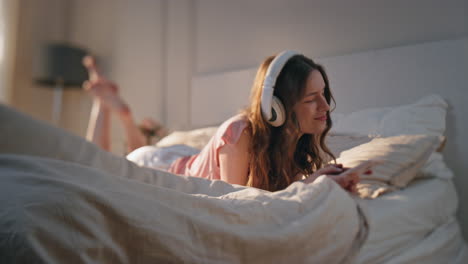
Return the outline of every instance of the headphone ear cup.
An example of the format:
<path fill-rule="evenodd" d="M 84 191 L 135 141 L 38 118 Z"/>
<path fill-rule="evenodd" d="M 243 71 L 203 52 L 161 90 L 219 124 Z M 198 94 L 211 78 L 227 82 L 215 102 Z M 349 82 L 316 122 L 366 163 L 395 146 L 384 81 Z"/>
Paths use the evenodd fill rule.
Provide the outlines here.
<path fill-rule="evenodd" d="M 277 127 L 278 127 L 284 124 L 286 117 L 285 110 L 283 105 L 280 100 L 280 99 L 275 96 L 273 96 L 272 99 L 272 119 L 271 119 L 268 121 L 272 126 Z"/>

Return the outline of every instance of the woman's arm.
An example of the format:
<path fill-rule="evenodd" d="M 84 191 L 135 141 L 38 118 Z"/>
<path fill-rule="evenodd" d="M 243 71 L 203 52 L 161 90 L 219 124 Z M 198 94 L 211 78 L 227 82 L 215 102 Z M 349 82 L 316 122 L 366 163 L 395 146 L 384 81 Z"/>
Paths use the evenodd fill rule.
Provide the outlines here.
<path fill-rule="evenodd" d="M 236 144 L 227 144 L 220 148 L 218 155 L 218 160 L 220 168 L 221 180 L 225 181 L 229 183 L 234 184 L 246 185 L 248 180 L 249 166 L 250 155 L 249 152 L 249 148 L 251 137 L 247 130 L 245 128 Z"/>
<path fill-rule="evenodd" d="M 111 147 L 110 142 L 110 112 L 109 108 L 104 105 L 101 101 L 97 99 L 93 99 L 93 104 L 86 134 L 86 139 L 91 142 L 99 146 L 105 150 L 109 152 Z"/>
<path fill-rule="evenodd" d="M 129 153 L 136 149 L 146 145 L 146 139 L 143 133 L 137 125 L 132 116 L 130 111 L 126 114 L 121 114 L 119 117 L 124 128 L 125 133 L 126 137 L 127 147 L 127 153 Z"/>
<path fill-rule="evenodd" d="M 351 168 L 346 168 L 341 164 L 332 164 L 318 170 L 311 175 L 306 179 L 302 181 L 307 184 L 312 183 L 316 180 L 315 179 L 322 175 L 325 175 L 333 180 L 338 184 L 344 189 L 353 193 L 356 193 L 356 186 L 360 179 L 360 175 L 365 174 L 372 174 L 372 167 L 376 165 L 380 164 L 380 161 L 373 160 L 369 160 L 355 167 Z"/>

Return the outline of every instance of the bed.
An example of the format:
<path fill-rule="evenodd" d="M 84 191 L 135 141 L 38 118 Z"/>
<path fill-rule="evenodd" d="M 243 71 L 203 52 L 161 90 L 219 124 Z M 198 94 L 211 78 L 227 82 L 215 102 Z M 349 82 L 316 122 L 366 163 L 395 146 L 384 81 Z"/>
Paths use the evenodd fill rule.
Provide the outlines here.
<path fill-rule="evenodd" d="M 347 114 L 334 114 L 335 126 L 327 140 L 328 146 L 337 157 L 339 162 L 352 166 L 369 158 L 378 158 L 392 164 L 402 163 L 392 168 L 390 164 L 387 169 L 376 168 L 373 176 L 362 179 L 358 186 L 359 194 L 358 202 L 366 214 L 369 226 L 369 233 L 366 241 L 356 259 L 356 263 L 463 263 L 467 261 L 467 247 L 460 231 L 459 223 L 455 216 L 458 205 L 458 197 L 453 183 L 454 173 L 447 166 L 442 153 L 445 143 L 445 139 L 436 140 L 434 145 L 414 156 L 425 142 L 404 141 L 405 147 L 400 146 L 400 139 L 432 134 L 437 139 L 445 130 L 445 113 L 447 105 L 441 97 L 433 94 L 424 97 L 412 104 L 380 108 L 370 108 Z M 155 148 L 161 149 L 182 144 L 197 149 L 202 148 L 216 130 L 216 126 L 185 131 L 176 131 L 159 141 Z M 152 155 L 133 156 L 128 157 L 142 166 L 153 167 L 163 160 L 153 152 L 144 152 Z M 381 146 L 387 147 L 395 144 L 393 150 L 385 151 Z M 411 118 L 414 122 L 405 124 L 403 119 Z M 405 174 L 410 178 L 394 180 Z M 386 175 L 393 172 L 398 172 L 393 176 Z M 353 125 L 359 124 L 359 130 Z M 377 142 L 382 140 L 382 145 Z"/>
<path fill-rule="evenodd" d="M 217 181 L 171 175 L 163 171 L 145 168 L 154 157 L 146 157 L 135 162 L 107 153 L 78 137 L 29 117 L 5 106 L 0 106 L 0 124 L 0 142 L 0 262 L 11 263 L 97 263 L 328 263 L 468 263 L 468 250 L 460 230 L 460 223 L 455 216 L 459 201 L 453 182 L 462 174 L 449 168 L 447 162 L 447 151 L 452 151 L 453 127 L 446 126 L 450 92 L 440 95 L 434 93 L 440 82 L 464 83 L 464 74 L 457 68 L 450 68 L 435 81 L 425 77 L 434 71 L 433 63 L 452 63 L 450 56 L 466 50 L 467 39 L 462 39 L 331 58 L 320 59 L 328 71 L 337 98 L 345 97 L 354 103 L 340 104 L 333 114 L 334 126 L 328 142 L 340 161 L 350 166 L 375 155 L 390 162 L 376 171 L 373 178 L 363 179 L 358 197 L 351 196 L 324 175 L 313 184 L 294 183 L 285 190 L 273 193 Z M 193 130 L 174 132 L 151 148 L 167 148 L 179 144 L 188 145 L 194 152 L 204 145 L 220 123 L 244 105 L 254 69 L 195 76 L 192 82 L 190 119 Z M 403 98 L 393 90 L 372 88 L 381 85 L 388 87 L 402 87 L 401 82 L 417 87 Z M 410 76 L 388 80 L 388 75 L 406 72 L 413 67 L 419 68 Z M 222 100 L 205 100 L 222 94 L 230 92 L 229 103 L 215 105 Z M 353 78 L 357 72 L 373 70 L 373 78 Z M 405 68 L 395 67 L 389 61 L 403 60 Z M 457 64 L 468 66 L 467 56 Z M 346 84 L 353 92 L 340 90 Z M 379 102 L 381 92 L 387 98 Z"/>
<path fill-rule="evenodd" d="M 394 47 L 332 57 L 319 58 L 315 60 L 325 66 L 338 105 L 332 115 L 334 123 L 331 133 L 340 136 L 357 136 L 354 141 L 340 142 L 341 146 L 335 146 L 340 151 L 365 142 L 358 136 L 393 136 L 401 134 L 436 134 L 445 136 L 443 146 L 420 168 L 432 177 L 416 178 L 405 187 L 372 199 L 363 199 L 361 203 L 369 209 L 371 232 L 359 258 L 358 263 L 426 263 L 456 262 L 457 256 L 460 263 L 467 262 L 465 250 L 457 251 L 464 243 L 459 229 L 460 221 L 466 232 L 468 228 L 467 196 L 460 186 L 466 186 L 465 172 L 468 168 L 463 158 L 467 155 L 468 145 L 463 136 L 466 130 L 466 106 L 462 99 L 468 96 L 466 88 L 468 63 L 468 39 L 461 38 Z M 163 146 L 177 142 L 187 143 L 199 149 L 210 132 L 199 128 L 217 125 L 246 105 L 252 81 L 255 75 L 256 66 L 252 67 L 230 71 L 199 74 L 193 77 L 190 90 L 191 98 L 188 119 L 194 129 L 189 136 L 180 131 L 158 145 Z M 453 234 L 450 239 L 444 241 L 439 234 Z M 209 100 L 205 98 L 229 98 L 229 100 Z M 388 248 L 384 254 L 378 248 Z M 431 170 L 427 170 L 427 164 L 432 164 Z"/>

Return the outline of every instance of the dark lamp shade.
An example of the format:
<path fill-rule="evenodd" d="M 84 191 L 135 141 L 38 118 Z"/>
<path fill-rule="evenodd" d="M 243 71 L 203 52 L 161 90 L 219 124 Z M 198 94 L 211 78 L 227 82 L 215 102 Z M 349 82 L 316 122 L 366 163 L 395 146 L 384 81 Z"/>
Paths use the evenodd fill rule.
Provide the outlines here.
<path fill-rule="evenodd" d="M 34 81 L 41 85 L 54 87 L 59 84 L 63 85 L 65 87 L 81 87 L 82 83 L 89 77 L 85 68 L 82 64 L 82 58 L 88 54 L 84 49 L 77 48 L 66 44 L 49 44 L 41 49 L 36 59 L 33 71 L 34 71 Z"/>

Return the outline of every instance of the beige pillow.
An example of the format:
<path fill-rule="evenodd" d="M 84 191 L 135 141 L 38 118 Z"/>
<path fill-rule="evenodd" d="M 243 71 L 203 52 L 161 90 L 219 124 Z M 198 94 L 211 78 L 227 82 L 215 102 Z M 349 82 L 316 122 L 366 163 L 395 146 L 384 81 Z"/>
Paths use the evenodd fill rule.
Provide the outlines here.
<path fill-rule="evenodd" d="M 362 175 L 360 184 L 358 184 L 358 191 L 361 197 L 368 198 L 374 198 L 383 193 L 399 188 L 405 187 L 410 181 L 416 177 L 421 167 L 425 164 L 429 157 L 440 145 L 443 140 L 443 136 L 429 135 L 402 135 L 398 136 L 381 138 L 374 138 L 370 142 L 362 144 L 346 151 L 343 151 L 337 160 L 338 163 L 342 163 L 346 167 L 354 167 L 365 161 L 372 159 L 382 161 L 382 163 L 374 167 L 372 175 Z"/>

